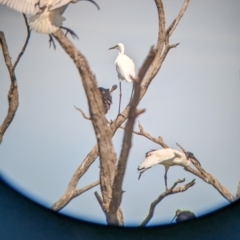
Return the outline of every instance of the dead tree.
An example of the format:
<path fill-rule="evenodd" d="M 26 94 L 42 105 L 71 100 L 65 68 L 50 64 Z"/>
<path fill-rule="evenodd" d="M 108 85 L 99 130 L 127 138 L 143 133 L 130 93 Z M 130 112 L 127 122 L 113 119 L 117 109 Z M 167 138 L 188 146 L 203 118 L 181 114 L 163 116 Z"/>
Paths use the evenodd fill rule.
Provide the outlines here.
<path fill-rule="evenodd" d="M 159 71 L 170 49 L 177 47 L 179 43 L 174 44 L 170 44 L 170 37 L 174 31 L 184 14 L 188 6 L 190 0 L 184 0 L 183 4 L 177 16 L 168 28 L 165 27 L 165 16 L 163 4 L 161 0 L 155 0 L 158 13 L 158 23 L 159 29 L 156 47 L 152 47 L 143 64 L 138 73 L 138 76 L 134 79 L 135 87 L 133 98 L 130 103 L 117 118 L 109 123 L 104 116 L 103 105 L 95 77 L 92 72 L 85 57 L 72 43 L 59 28 L 53 35 L 65 51 L 73 61 L 77 68 L 87 97 L 90 117 L 88 117 L 79 109 L 78 109 L 86 119 L 91 120 L 95 133 L 97 143 L 88 154 L 76 170 L 71 179 L 65 192 L 59 200 L 52 205 L 51 209 L 58 211 L 64 207 L 74 198 L 88 190 L 100 184 L 101 195 L 95 191 L 95 195 L 106 217 L 106 220 L 109 225 L 116 225 L 120 226 L 124 224 L 124 220 L 121 208 L 122 194 L 122 185 L 126 168 L 129 152 L 132 145 L 132 134 L 136 134 L 141 135 L 156 143 L 160 144 L 164 148 L 169 148 L 161 137 L 155 138 L 145 132 L 139 123 L 139 132 L 133 131 L 136 118 L 145 111 L 137 109 L 138 104 L 144 96 L 149 86 L 156 75 Z M 22 50 L 13 66 L 10 59 L 4 34 L 0 31 L 0 40 L 6 65 L 7 65 L 11 81 L 9 95 L 9 108 L 8 113 L 3 123 L 0 128 L 0 143 L 6 130 L 9 126 L 15 115 L 18 105 L 18 95 L 16 79 L 14 71 L 16 66 L 24 52 L 30 36 L 30 31 L 26 21 L 26 17 L 24 14 L 24 18 L 27 26 L 28 34 Z M 230 202 L 239 197 L 240 187 L 238 186 L 236 197 L 235 199 L 226 188 L 221 185 L 213 176 L 205 171 L 197 162 L 192 159 L 193 164 L 197 170 L 190 167 L 184 169 L 190 172 L 210 184 L 219 191 L 220 194 Z M 176 188 L 177 185 L 185 181 L 185 179 L 175 181 L 171 188 L 160 194 L 158 198 L 152 202 L 147 216 L 140 226 L 145 226 L 151 219 L 154 213 L 154 209 L 161 200 L 167 196 L 185 191 L 195 185 L 195 179 L 184 185 Z M 98 156 L 100 159 L 100 178 L 94 182 L 81 189 L 76 189 L 77 185 L 81 178 L 87 171 Z M 111 139 L 119 128 L 125 129 L 120 157 L 117 159 Z M 126 120 L 124 128 L 122 125 Z M 184 152 L 186 151 L 181 147 Z"/>
<path fill-rule="evenodd" d="M 136 106 L 143 97 L 152 81 L 160 69 L 170 49 L 175 48 L 179 43 L 171 45 L 169 39 L 185 12 L 190 0 L 185 0 L 179 13 L 170 26 L 166 30 L 165 23 L 165 16 L 163 4 L 161 0 L 154 0 L 158 11 L 159 32 L 156 47 L 151 49 L 146 60 L 139 72 L 138 76 L 139 90 L 135 91 L 134 97 L 130 105 L 126 107 L 118 117 L 108 125 L 108 124 L 101 109 L 103 108 L 99 93 L 97 90 L 97 86 L 95 78 L 92 73 L 85 58 L 64 35 L 60 29 L 53 34 L 57 40 L 66 52 L 73 60 L 79 72 L 88 99 L 90 119 L 91 119 L 97 139 L 97 143 L 82 162 L 73 175 L 63 196 L 55 203 L 51 207 L 53 210 L 58 211 L 68 204 L 76 195 L 76 186 L 81 178 L 99 155 L 100 161 L 100 184 L 102 196 L 95 192 L 96 197 L 106 216 L 107 224 L 123 225 L 123 217 L 120 207 L 122 195 L 121 186 L 125 171 L 129 151 L 131 144 L 132 133 L 135 119 L 142 111 L 136 110 Z M 124 136 L 124 142 L 118 163 L 116 166 L 116 157 L 111 140 L 113 136 L 118 129 L 127 119 L 126 130 Z"/>

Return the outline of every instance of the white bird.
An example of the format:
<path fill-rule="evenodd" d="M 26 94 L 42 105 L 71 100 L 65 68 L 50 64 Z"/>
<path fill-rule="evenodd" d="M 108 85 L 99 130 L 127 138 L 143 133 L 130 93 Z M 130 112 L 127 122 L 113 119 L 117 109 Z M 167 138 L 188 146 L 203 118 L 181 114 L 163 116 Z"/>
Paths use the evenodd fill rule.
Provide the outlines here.
<path fill-rule="evenodd" d="M 191 163 L 190 158 L 194 159 L 200 164 L 193 154 L 194 153 L 188 152 L 184 153 L 174 149 L 166 148 L 167 149 L 153 150 L 152 150 L 146 153 L 145 159 L 138 167 L 138 171 L 140 171 L 139 180 L 142 173 L 153 166 L 159 164 L 161 164 L 165 166 L 165 173 L 164 177 L 165 181 L 165 186 L 167 190 L 167 173 L 170 167 L 173 166 L 177 166 L 188 167 Z"/>
<path fill-rule="evenodd" d="M 131 83 L 135 77 L 135 65 L 133 61 L 128 56 L 124 54 L 124 46 L 122 43 L 118 43 L 116 46 L 109 48 L 109 50 L 114 49 L 118 49 L 119 51 L 118 55 L 115 61 L 116 69 L 118 74 L 119 86 L 120 93 L 119 104 L 119 114 L 120 114 L 121 96 L 122 98 L 121 81 L 124 80 L 125 80 Z M 131 100 L 133 92 L 134 86 L 133 84 L 132 92 L 130 100 Z"/>
<path fill-rule="evenodd" d="M 76 37 L 76 34 L 71 30 L 62 26 L 62 24 L 65 19 L 62 15 L 67 7 L 69 3 L 75 3 L 83 0 L 0 0 L 0 4 L 5 5 L 10 8 L 19 12 L 32 15 L 29 19 L 29 24 L 32 29 L 37 32 L 50 34 L 53 33 L 60 28 L 67 30 L 71 35 Z M 92 0 L 85 0 L 91 2 L 96 5 L 99 10 L 99 6 Z"/>

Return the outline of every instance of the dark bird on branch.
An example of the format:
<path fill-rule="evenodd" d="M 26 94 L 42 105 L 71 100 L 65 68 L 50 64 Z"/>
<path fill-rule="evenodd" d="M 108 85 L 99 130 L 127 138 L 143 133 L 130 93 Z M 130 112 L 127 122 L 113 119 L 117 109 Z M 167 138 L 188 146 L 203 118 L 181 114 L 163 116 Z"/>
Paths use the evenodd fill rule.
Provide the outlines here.
<path fill-rule="evenodd" d="M 176 222 L 180 222 L 196 218 L 195 214 L 193 212 L 185 210 L 186 211 L 177 210 L 175 215 L 171 222 L 172 223 L 176 217 Z"/>
<path fill-rule="evenodd" d="M 98 88 L 100 92 L 102 99 L 104 107 L 104 113 L 106 114 L 110 108 L 110 107 L 112 103 L 112 98 L 111 94 L 116 88 L 117 90 L 117 85 L 113 85 L 110 89 L 106 89 L 101 87 Z"/>
<path fill-rule="evenodd" d="M 175 166 L 188 167 L 191 163 L 190 158 L 194 159 L 200 164 L 198 161 L 191 152 L 187 152 L 185 151 L 184 153 L 174 149 L 166 148 L 167 149 L 153 150 L 147 152 L 145 156 L 145 160 L 139 165 L 138 170 L 139 172 L 140 170 L 139 180 L 141 175 L 141 174 L 148 169 L 155 165 L 160 164 L 165 166 L 165 175 L 164 175 L 166 191 L 168 189 L 167 186 L 167 173 L 169 169 L 171 166 Z"/>

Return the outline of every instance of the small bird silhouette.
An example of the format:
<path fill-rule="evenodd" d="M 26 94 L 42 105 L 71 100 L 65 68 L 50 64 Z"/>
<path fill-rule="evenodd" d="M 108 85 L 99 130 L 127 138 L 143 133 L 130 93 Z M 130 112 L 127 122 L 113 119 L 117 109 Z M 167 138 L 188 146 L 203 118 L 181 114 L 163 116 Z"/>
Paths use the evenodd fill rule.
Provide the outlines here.
<path fill-rule="evenodd" d="M 104 113 L 107 114 L 108 110 L 109 110 L 112 103 L 112 98 L 111 94 L 116 88 L 117 90 L 117 85 L 113 85 L 110 89 L 106 89 L 102 87 L 100 87 L 98 88 L 100 92 L 102 99 L 104 107 Z"/>
<path fill-rule="evenodd" d="M 181 211 L 182 210 L 177 210 L 175 215 L 171 222 L 173 222 L 176 217 L 176 222 L 180 222 L 196 218 L 195 214 L 192 212 L 187 210 Z"/>

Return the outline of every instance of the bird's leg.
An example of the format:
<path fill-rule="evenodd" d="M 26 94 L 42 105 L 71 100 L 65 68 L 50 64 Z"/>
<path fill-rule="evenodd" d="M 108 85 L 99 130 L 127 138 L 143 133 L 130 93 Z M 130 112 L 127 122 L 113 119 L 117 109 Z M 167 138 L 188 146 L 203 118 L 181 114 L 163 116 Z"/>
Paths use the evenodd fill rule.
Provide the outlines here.
<path fill-rule="evenodd" d="M 68 28 L 61 26 L 59 27 L 63 29 L 67 31 L 66 32 L 65 36 L 67 36 L 68 33 L 70 33 L 73 39 L 75 39 L 73 38 L 79 39 L 77 35 L 76 36 L 75 32 Z"/>
<path fill-rule="evenodd" d="M 121 85 L 121 81 L 119 81 L 119 88 L 120 92 L 119 97 L 119 105 L 118 116 L 120 113 L 121 99 L 122 95 Z"/>
<path fill-rule="evenodd" d="M 169 167 L 165 166 L 165 173 L 164 177 L 165 181 L 165 185 L 166 191 L 168 190 L 167 183 L 167 174 Z"/>
<path fill-rule="evenodd" d="M 166 172 L 164 176 L 165 182 L 165 186 L 166 190 L 168 190 L 167 185 L 167 177 Z"/>
<path fill-rule="evenodd" d="M 54 50 L 56 50 L 56 46 L 53 38 L 51 34 L 49 34 L 49 48 L 50 48 L 52 43 Z"/>

